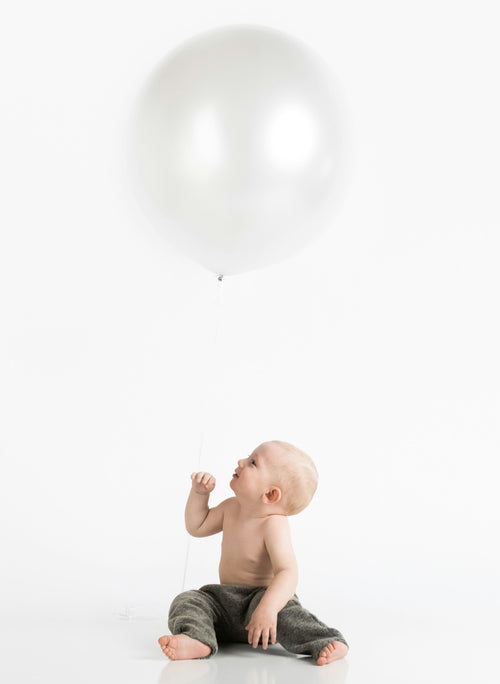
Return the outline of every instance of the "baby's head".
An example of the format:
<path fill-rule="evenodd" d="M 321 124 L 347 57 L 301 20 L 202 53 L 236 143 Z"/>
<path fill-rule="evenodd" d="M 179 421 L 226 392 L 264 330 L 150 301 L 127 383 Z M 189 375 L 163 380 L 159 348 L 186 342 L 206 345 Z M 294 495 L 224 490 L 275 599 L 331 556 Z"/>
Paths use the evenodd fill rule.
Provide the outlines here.
<path fill-rule="evenodd" d="M 305 452 L 291 444 L 283 441 L 274 440 L 266 444 L 273 445 L 273 466 L 282 490 L 282 503 L 287 515 L 294 515 L 303 510 L 310 502 L 316 490 L 318 482 L 318 473 L 312 460 Z"/>
<path fill-rule="evenodd" d="M 281 492 L 281 504 L 286 515 L 295 515 L 304 509 L 310 502 L 316 490 L 318 482 L 318 474 L 312 459 L 302 450 L 287 442 L 273 440 L 262 444 L 256 449 L 263 451 L 272 480 L 272 484 L 280 488 Z"/>

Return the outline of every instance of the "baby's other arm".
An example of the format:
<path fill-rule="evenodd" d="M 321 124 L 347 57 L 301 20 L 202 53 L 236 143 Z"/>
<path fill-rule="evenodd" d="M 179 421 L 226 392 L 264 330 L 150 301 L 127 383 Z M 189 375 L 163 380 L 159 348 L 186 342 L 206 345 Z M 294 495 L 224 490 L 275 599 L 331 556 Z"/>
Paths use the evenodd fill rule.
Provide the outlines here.
<path fill-rule="evenodd" d="M 209 497 L 215 486 L 216 482 L 214 477 L 210 473 L 202 472 L 191 474 L 192 486 L 186 505 L 185 512 L 185 522 L 186 528 L 189 534 L 195 537 L 203 537 L 213 535 L 223 530 L 222 526 L 225 501 L 215 507 L 210 509 L 208 505 Z"/>
<path fill-rule="evenodd" d="M 264 542 L 272 564 L 274 577 L 253 614 L 249 623 L 246 627 L 248 633 L 248 642 L 256 648 L 262 635 L 263 649 L 267 648 L 268 642 L 276 643 L 277 614 L 294 595 L 298 581 L 298 574 L 297 565 L 290 537 L 289 523 L 286 516 L 272 515 L 266 522 L 264 534 Z"/>

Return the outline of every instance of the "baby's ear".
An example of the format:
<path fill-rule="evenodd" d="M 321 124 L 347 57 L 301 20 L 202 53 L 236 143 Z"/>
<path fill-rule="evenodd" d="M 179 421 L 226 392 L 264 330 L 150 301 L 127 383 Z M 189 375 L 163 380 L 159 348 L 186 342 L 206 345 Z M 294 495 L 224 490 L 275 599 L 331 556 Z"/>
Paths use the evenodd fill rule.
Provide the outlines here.
<path fill-rule="evenodd" d="M 264 494 L 263 497 L 265 503 L 276 503 L 280 501 L 282 497 L 282 492 L 280 488 L 274 486 Z"/>

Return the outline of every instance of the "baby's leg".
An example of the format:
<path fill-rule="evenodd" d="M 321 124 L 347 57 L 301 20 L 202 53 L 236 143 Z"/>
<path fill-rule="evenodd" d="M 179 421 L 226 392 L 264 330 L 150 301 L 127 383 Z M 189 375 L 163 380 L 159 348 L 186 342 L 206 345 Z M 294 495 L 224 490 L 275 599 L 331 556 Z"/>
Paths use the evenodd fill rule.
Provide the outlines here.
<path fill-rule="evenodd" d="M 348 648 L 346 641 L 339 631 L 324 624 L 302 606 L 297 598 L 293 597 L 278 614 L 277 631 L 277 641 L 286 649 L 294 653 L 312 656 L 320 666 L 342 658 L 346 655 Z"/>
<path fill-rule="evenodd" d="M 170 607 L 168 625 L 172 634 L 160 637 L 159 642 L 162 649 L 169 658 L 174 660 L 202 658 L 217 653 L 217 641 L 214 626 L 218 611 L 216 603 L 212 596 L 200 590 L 191 590 L 179 594 L 173 601 Z"/>

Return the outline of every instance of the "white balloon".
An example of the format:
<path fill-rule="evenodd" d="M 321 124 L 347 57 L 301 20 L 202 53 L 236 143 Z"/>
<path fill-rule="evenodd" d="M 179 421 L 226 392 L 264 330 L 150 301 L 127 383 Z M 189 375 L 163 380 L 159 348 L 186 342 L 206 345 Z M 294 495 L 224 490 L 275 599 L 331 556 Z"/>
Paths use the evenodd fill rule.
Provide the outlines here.
<path fill-rule="evenodd" d="M 300 249 L 323 229 L 330 211 L 340 167 L 340 142 L 338 102 L 327 66 L 308 47 L 282 32 L 258 26 L 233 26 L 208 31 L 182 44 L 162 61 L 146 84 L 138 100 L 133 127 L 133 165 L 140 204 L 175 245 L 210 270 L 218 274 L 228 275 L 255 269 L 284 259 Z"/>

